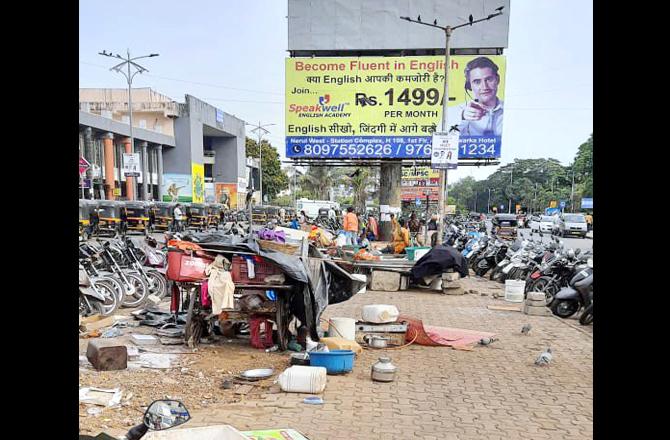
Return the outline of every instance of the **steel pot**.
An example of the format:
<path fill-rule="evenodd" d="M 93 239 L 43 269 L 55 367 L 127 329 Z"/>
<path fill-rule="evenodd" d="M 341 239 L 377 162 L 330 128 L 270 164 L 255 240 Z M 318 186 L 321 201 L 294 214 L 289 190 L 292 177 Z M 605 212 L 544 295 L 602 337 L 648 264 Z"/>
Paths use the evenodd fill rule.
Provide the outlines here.
<path fill-rule="evenodd" d="M 371 377 L 373 381 L 387 382 L 391 382 L 395 380 L 396 373 L 398 368 L 392 364 L 390 358 L 386 357 L 380 357 L 378 361 L 372 365 Z"/>
<path fill-rule="evenodd" d="M 390 339 L 389 337 L 373 335 L 366 335 L 362 338 L 368 345 L 374 348 L 386 348 Z"/>

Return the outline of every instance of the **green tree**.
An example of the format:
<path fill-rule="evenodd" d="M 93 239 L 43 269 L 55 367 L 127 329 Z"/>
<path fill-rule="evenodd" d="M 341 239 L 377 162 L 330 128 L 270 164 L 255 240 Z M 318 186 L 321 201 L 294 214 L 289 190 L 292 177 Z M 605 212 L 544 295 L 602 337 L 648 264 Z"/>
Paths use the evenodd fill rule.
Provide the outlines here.
<path fill-rule="evenodd" d="M 586 142 L 580 145 L 574 161 L 575 179 L 576 184 L 575 193 L 575 197 L 593 197 L 593 134 L 591 134 Z"/>
<path fill-rule="evenodd" d="M 281 165 L 278 152 L 269 142 L 264 140 L 261 145 L 262 151 L 262 169 L 263 193 L 269 201 L 274 198 L 279 192 L 288 188 L 289 180 L 285 172 L 281 169 Z M 258 142 L 246 137 L 246 157 L 259 158 L 259 151 Z"/>
<path fill-rule="evenodd" d="M 334 185 L 338 177 L 331 167 L 314 166 L 310 166 L 303 176 L 301 176 L 300 181 L 301 188 L 309 194 L 309 198 L 319 200 L 329 200 L 329 191 Z"/>

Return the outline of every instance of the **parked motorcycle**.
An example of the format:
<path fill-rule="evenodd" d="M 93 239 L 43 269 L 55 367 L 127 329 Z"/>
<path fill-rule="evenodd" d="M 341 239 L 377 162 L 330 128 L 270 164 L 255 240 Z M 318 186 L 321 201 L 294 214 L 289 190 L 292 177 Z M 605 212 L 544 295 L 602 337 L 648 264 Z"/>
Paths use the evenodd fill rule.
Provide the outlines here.
<path fill-rule="evenodd" d="M 143 418 L 143 423 L 131 428 L 120 440 L 140 440 L 149 431 L 159 431 L 168 429 L 186 423 L 191 417 L 189 412 L 183 403 L 175 400 L 157 400 L 150 405 L 145 412 Z M 96 436 L 84 435 L 79 435 L 79 440 L 117 440 L 116 438 L 104 433 L 101 433 Z"/>
<path fill-rule="evenodd" d="M 553 313 L 558 316 L 563 318 L 567 318 L 574 315 L 583 307 L 590 307 L 591 303 L 593 284 L 593 270 L 590 266 L 576 273 L 569 282 L 569 286 L 562 289 L 555 295 L 550 307 Z M 588 315 L 584 320 L 588 322 Z"/>

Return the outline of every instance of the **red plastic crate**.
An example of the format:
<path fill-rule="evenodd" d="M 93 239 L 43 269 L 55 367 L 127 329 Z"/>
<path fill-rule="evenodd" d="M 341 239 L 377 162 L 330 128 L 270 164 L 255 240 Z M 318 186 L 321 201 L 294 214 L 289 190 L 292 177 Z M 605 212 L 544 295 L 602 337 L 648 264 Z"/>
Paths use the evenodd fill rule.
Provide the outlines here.
<path fill-rule="evenodd" d="M 213 259 L 199 257 L 190 255 L 183 251 L 175 249 L 169 249 L 168 254 L 168 262 L 166 274 L 167 279 L 179 282 L 185 282 L 200 281 L 206 279 L 205 270 L 206 266 L 213 262 Z"/>
<path fill-rule="evenodd" d="M 282 273 L 281 269 L 273 263 L 269 262 L 258 256 L 253 256 L 254 266 L 255 278 L 251 279 L 248 276 L 247 264 L 245 258 L 238 256 L 233 256 L 231 275 L 234 283 L 247 284 L 265 284 L 264 280 L 268 276 Z"/>

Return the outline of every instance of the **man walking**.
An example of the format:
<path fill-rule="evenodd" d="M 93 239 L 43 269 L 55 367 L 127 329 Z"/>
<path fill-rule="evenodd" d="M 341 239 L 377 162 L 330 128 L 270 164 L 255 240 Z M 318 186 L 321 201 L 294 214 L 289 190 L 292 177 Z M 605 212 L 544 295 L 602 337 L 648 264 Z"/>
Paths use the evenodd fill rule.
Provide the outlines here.
<path fill-rule="evenodd" d="M 354 212 L 353 206 L 352 208 L 351 206 L 347 208 L 347 213 L 344 217 L 344 223 L 343 228 L 347 237 L 347 245 L 355 245 L 357 240 L 358 232 L 358 218 Z"/>

